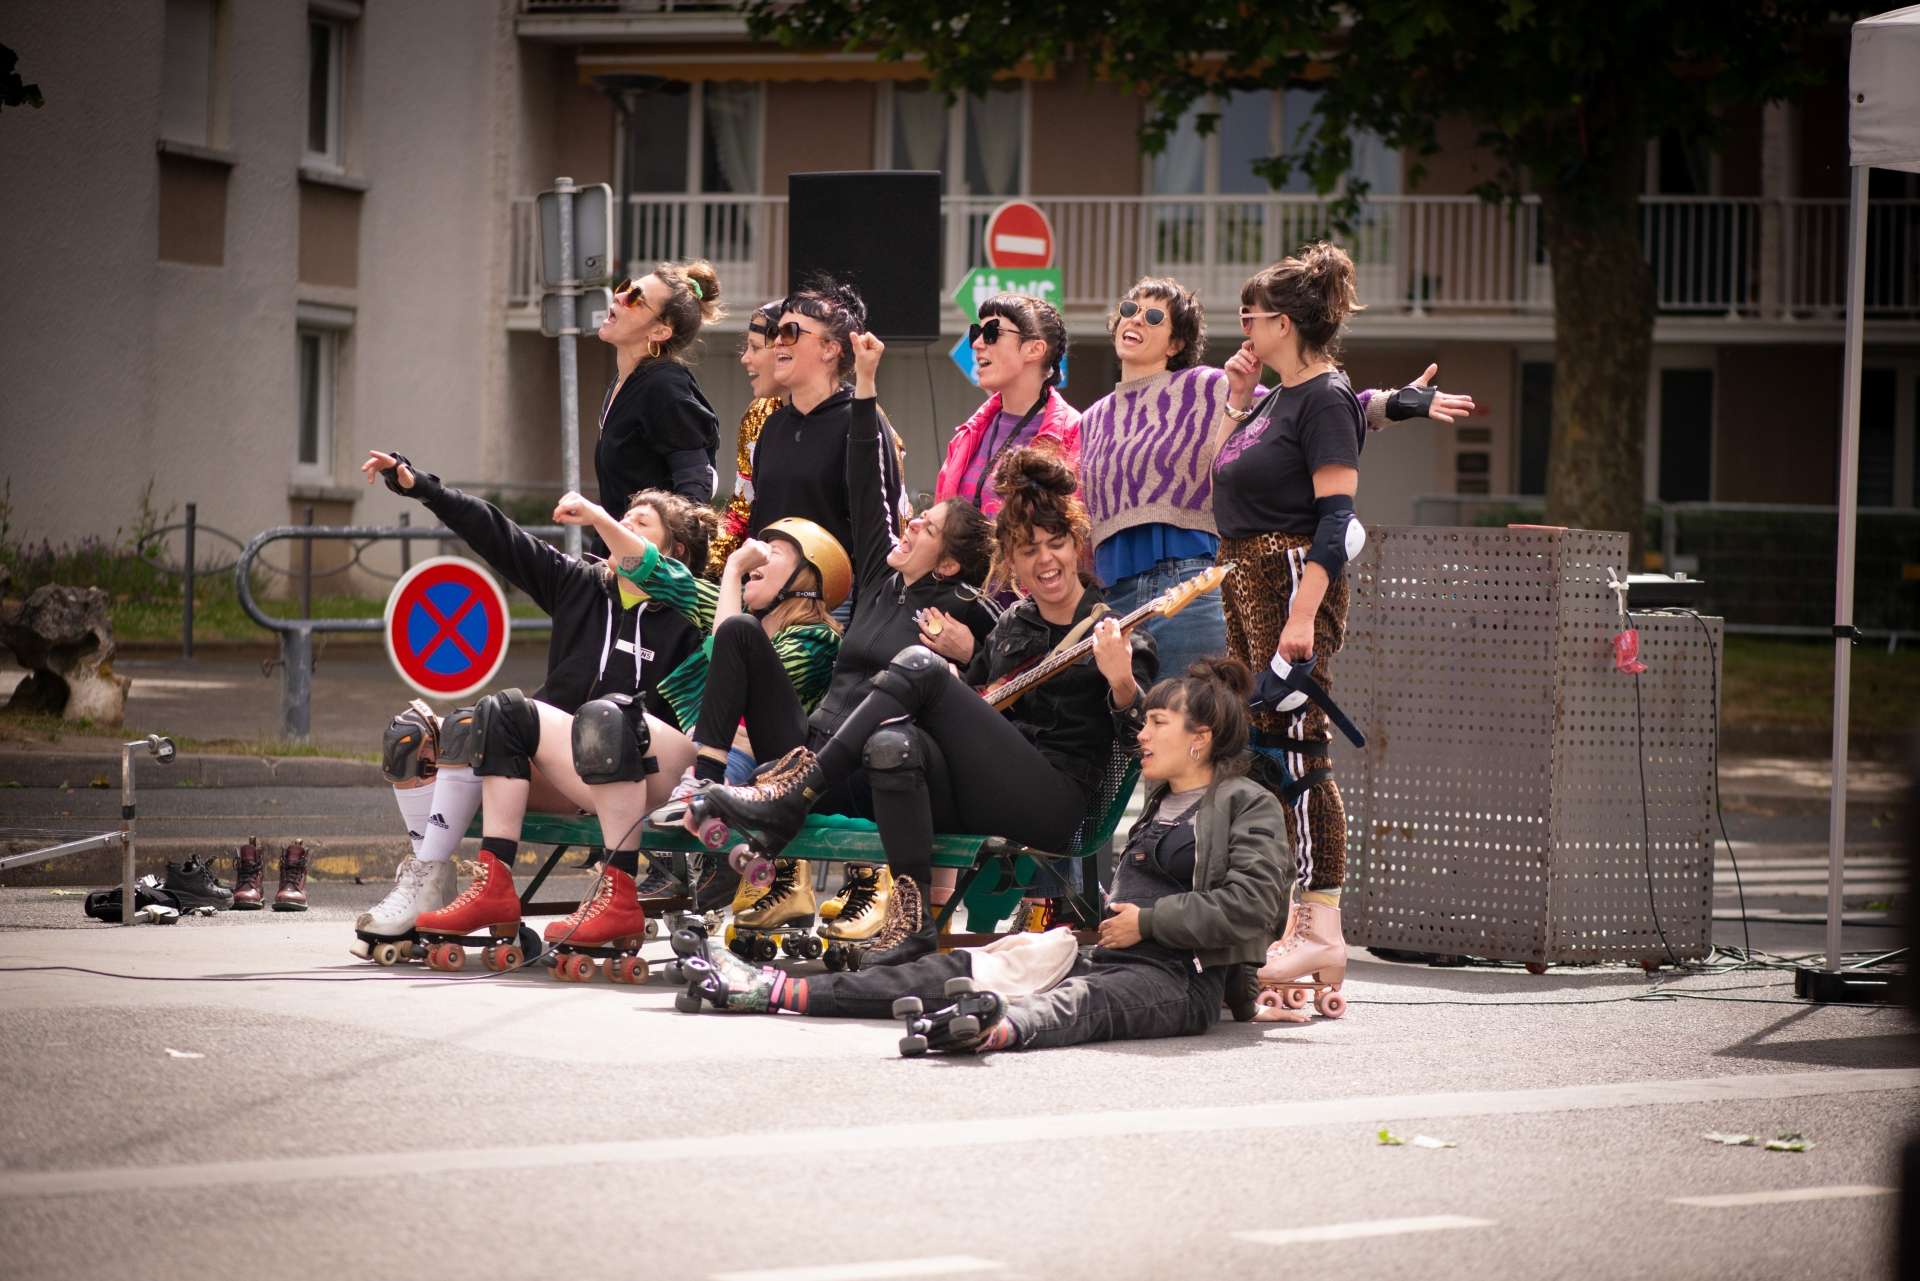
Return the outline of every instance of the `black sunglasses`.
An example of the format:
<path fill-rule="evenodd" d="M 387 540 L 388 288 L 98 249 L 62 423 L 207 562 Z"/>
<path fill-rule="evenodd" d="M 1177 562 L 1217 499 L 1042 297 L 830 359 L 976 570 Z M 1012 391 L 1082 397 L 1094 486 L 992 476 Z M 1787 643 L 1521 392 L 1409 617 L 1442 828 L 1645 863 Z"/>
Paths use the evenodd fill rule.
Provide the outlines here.
<path fill-rule="evenodd" d="M 982 323 L 969 324 L 968 343 L 984 339 L 985 344 L 990 346 L 996 344 L 1004 332 L 1014 332 L 1020 339 L 1025 340 L 1027 336 L 1024 331 L 1003 322 L 1001 318 L 995 316 Z"/>
<path fill-rule="evenodd" d="M 1160 326 L 1167 318 L 1167 313 L 1160 307 L 1149 307 L 1144 310 L 1145 323 L 1151 326 Z M 1142 312 L 1141 304 L 1132 300 L 1125 300 L 1118 305 L 1118 315 L 1124 319 L 1129 319 Z"/>

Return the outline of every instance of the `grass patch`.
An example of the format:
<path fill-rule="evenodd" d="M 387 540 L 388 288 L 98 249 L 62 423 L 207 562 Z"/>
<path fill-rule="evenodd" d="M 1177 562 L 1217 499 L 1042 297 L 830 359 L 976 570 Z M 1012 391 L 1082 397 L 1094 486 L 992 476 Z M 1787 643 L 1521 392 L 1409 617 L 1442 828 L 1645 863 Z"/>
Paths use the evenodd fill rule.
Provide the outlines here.
<path fill-rule="evenodd" d="M 256 624 L 242 609 L 228 581 L 220 592 L 196 591 L 194 633 L 195 643 L 274 643 L 277 634 Z M 177 644 L 181 634 L 182 601 L 116 599 L 111 611 L 116 641 L 123 644 Z M 342 596 L 316 596 L 312 601 L 313 617 L 321 619 L 380 619 L 384 614 L 385 598 Z M 299 600 L 256 600 L 269 617 L 291 619 L 300 615 Z M 509 612 L 514 618 L 536 618 L 544 616 L 538 607 L 527 601 L 510 601 Z M 319 640 L 338 639 L 341 633 L 322 634 Z"/>
<path fill-rule="evenodd" d="M 1727 728 L 1832 731 L 1833 647 L 1829 642 L 1765 637 L 1727 636 L 1723 660 L 1722 723 Z M 1853 731 L 1883 734 L 1913 731 L 1920 716 L 1920 648 L 1908 647 L 1889 654 L 1883 646 L 1862 644 L 1853 649 L 1849 719 Z"/>

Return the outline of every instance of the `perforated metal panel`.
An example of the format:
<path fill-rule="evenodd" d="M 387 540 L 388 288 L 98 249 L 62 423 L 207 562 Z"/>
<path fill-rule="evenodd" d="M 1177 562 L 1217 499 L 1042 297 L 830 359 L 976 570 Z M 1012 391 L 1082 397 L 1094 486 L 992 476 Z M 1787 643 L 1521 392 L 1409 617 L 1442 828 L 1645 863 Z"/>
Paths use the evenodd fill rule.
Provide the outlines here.
<path fill-rule="evenodd" d="M 1713 757 L 1720 622 L 1683 615 L 1635 614 L 1648 671 L 1639 679 L 1640 714 L 1636 716 L 1634 678 L 1615 671 L 1611 645 L 1620 624 L 1605 570 L 1626 564 L 1626 535 L 1584 531 L 1392 527 L 1371 531 L 1367 550 L 1350 567 L 1352 598 L 1348 636 L 1335 668 L 1337 697 L 1369 736 L 1366 750 L 1336 747 L 1336 770 L 1349 812 L 1349 868 L 1341 915 L 1350 943 L 1534 962 L 1588 961 L 1703 956 L 1709 948 L 1712 896 Z M 1640 762 L 1644 761 L 1647 803 L 1644 842 Z"/>

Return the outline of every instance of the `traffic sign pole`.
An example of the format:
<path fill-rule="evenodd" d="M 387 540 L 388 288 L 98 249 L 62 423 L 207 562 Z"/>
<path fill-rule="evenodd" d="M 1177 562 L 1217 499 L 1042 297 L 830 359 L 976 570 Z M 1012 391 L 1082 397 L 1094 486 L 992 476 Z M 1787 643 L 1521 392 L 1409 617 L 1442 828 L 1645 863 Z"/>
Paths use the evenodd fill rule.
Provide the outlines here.
<path fill-rule="evenodd" d="M 577 359 L 577 321 L 574 315 L 580 284 L 575 265 L 574 226 L 574 181 L 563 175 L 556 180 L 555 189 L 558 200 L 558 242 L 563 275 L 555 291 L 563 298 L 562 310 L 567 322 L 558 336 L 563 481 L 569 491 L 580 492 L 579 429 L 579 381 Z M 564 535 L 566 553 L 576 557 L 582 553 L 582 527 L 569 524 Z"/>

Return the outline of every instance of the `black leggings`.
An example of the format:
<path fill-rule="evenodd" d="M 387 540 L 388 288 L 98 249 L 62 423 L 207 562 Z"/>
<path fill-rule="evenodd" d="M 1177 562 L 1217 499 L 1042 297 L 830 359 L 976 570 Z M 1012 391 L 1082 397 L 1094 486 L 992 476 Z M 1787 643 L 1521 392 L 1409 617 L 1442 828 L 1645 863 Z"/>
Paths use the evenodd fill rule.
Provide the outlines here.
<path fill-rule="evenodd" d="M 872 682 L 872 690 L 820 750 L 820 762 L 829 783 L 838 783 L 864 763 L 876 821 L 893 875 L 914 878 L 923 888 L 930 884 L 934 833 L 961 832 L 1001 836 L 1048 851 L 1064 851 L 1085 813 L 1089 796 L 1084 786 L 1055 767 L 1008 718 L 952 675 L 944 660 L 917 645 L 901 652 Z"/>
<path fill-rule="evenodd" d="M 807 741 L 808 718 L 789 676 L 763 627 L 751 614 L 741 613 L 724 620 L 713 632 L 707 679 L 698 718 L 692 737 L 696 745 L 727 751 L 734 742 L 735 732 L 744 716 L 755 760 L 765 764 Z"/>

